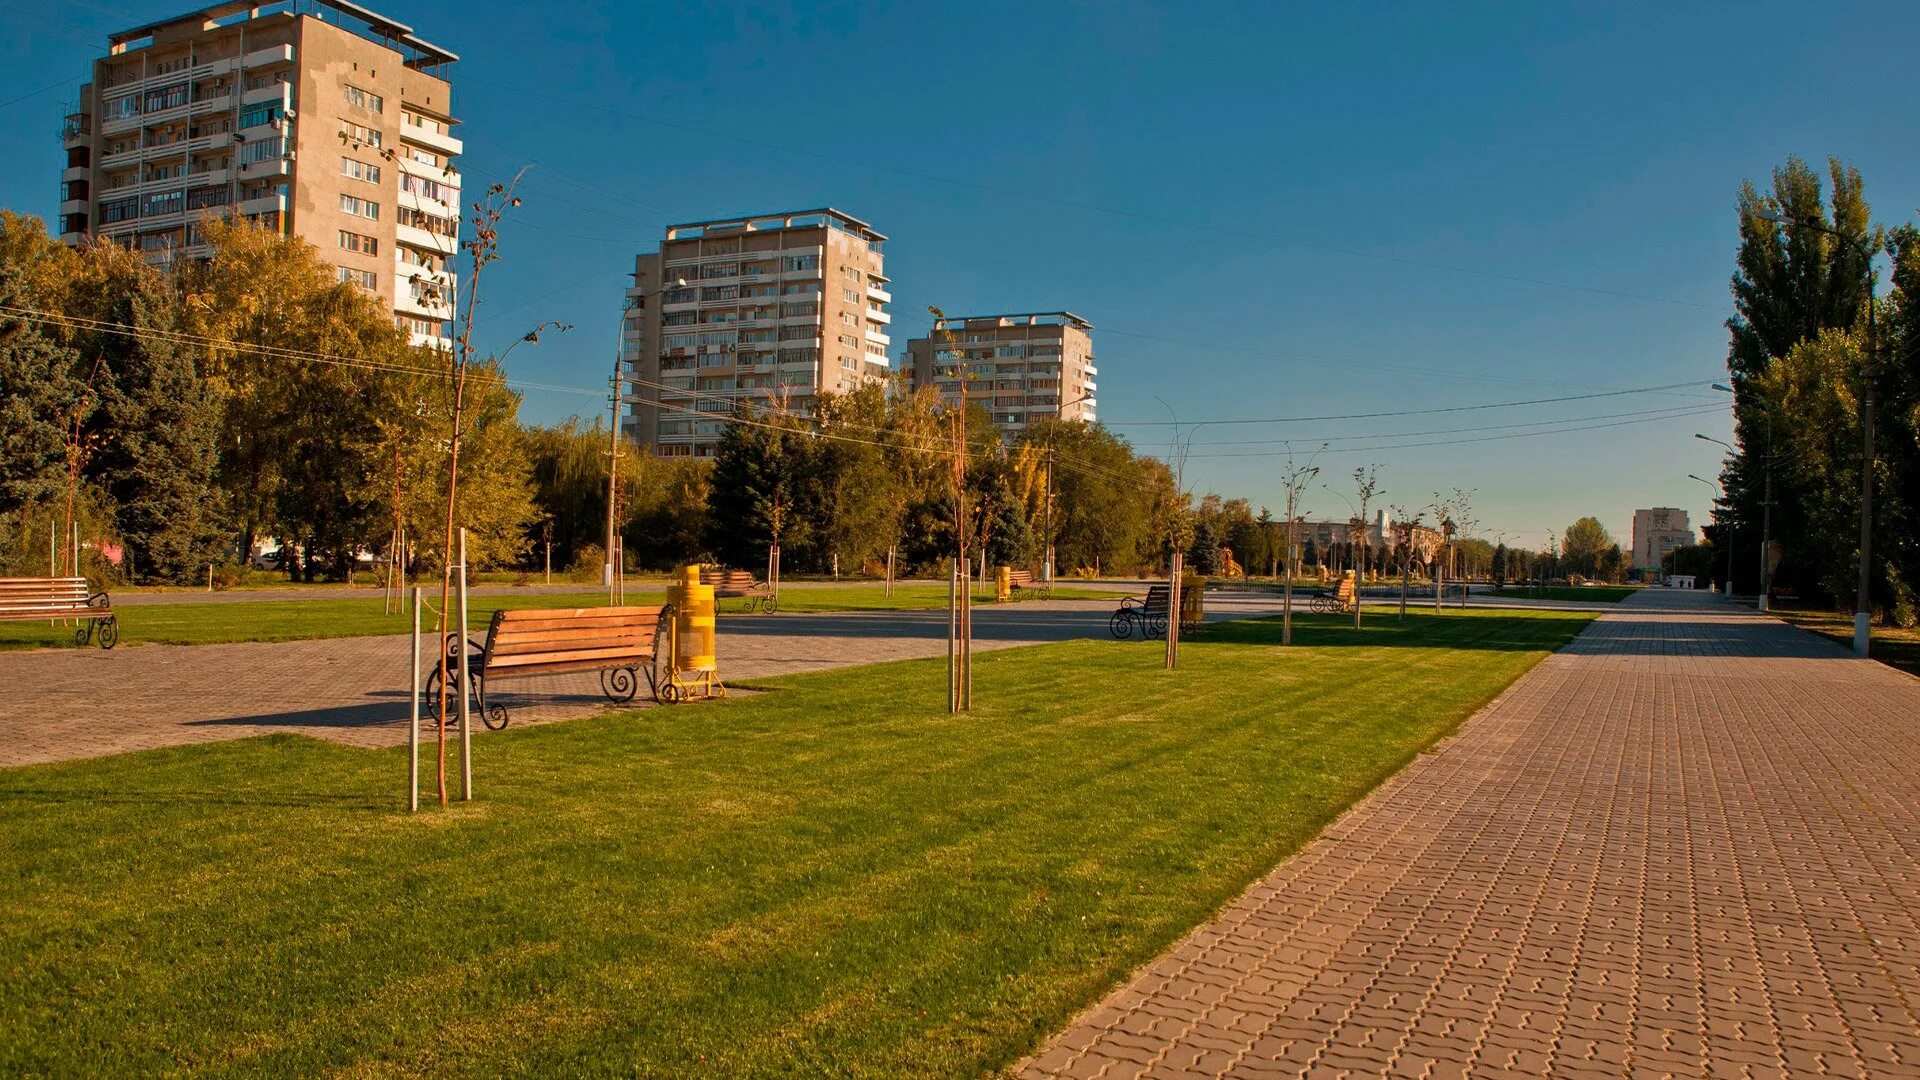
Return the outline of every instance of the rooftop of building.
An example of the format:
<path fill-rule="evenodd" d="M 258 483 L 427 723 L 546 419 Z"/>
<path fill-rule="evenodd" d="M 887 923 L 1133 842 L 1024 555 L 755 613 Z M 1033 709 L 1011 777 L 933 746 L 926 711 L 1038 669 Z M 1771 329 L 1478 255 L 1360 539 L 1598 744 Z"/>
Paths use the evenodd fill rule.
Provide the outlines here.
<path fill-rule="evenodd" d="M 832 208 L 805 209 L 728 217 L 670 225 L 666 229 L 666 240 L 682 240 L 779 229 L 829 227 L 842 229 L 872 243 L 882 242 L 888 239 L 865 222 Z"/>
<path fill-rule="evenodd" d="M 956 316 L 946 316 L 936 321 L 935 329 L 962 329 L 988 323 L 1001 326 L 1041 325 L 1045 326 L 1058 325 L 1070 326 L 1084 331 L 1092 329 L 1092 324 L 1087 320 L 1073 313 L 1063 310 L 1047 312 L 997 313 Z"/>
<path fill-rule="evenodd" d="M 285 0 L 264 4 L 248 0 L 233 0 L 109 34 L 109 46 L 114 53 L 145 47 L 158 33 L 182 27 L 205 31 L 275 16 L 310 16 L 401 52 L 410 67 L 429 68 L 458 61 L 458 56 L 418 37 L 410 26 L 345 0 Z"/>

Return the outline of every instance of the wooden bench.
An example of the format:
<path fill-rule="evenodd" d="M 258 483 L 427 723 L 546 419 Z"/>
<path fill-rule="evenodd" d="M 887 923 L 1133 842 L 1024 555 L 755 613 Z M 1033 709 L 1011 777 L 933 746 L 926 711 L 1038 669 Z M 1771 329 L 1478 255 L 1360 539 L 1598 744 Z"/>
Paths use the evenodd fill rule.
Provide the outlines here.
<path fill-rule="evenodd" d="M 658 666 L 661 643 L 670 636 L 672 605 L 495 611 L 483 644 L 469 653 L 467 662 L 484 723 L 495 731 L 508 725 L 507 707 L 488 699 L 489 689 L 498 681 L 546 675 L 598 671 L 604 696 L 617 704 L 633 700 L 643 673 L 656 701 L 660 700 Z M 451 679 L 457 692 L 460 634 L 449 634 L 444 655 L 427 681 L 426 691 L 430 699 L 437 698 L 443 670 L 452 672 Z"/>
<path fill-rule="evenodd" d="M 1125 597 L 1110 619 L 1110 630 L 1115 638 L 1125 640 L 1138 628 L 1143 640 L 1166 635 L 1170 602 L 1170 588 L 1166 585 L 1151 585 L 1144 599 Z"/>
<path fill-rule="evenodd" d="M 1319 592 L 1312 597 L 1310 607 L 1312 611 L 1320 613 L 1349 613 L 1357 602 L 1357 590 L 1355 578 L 1344 575 L 1333 593 Z"/>
<path fill-rule="evenodd" d="M 103 650 L 113 648 L 118 639 L 117 619 L 106 592 L 92 592 L 85 578 L 0 578 L 0 621 L 77 620 L 85 624 L 75 630 L 75 642 L 83 646 L 94 638 Z"/>
<path fill-rule="evenodd" d="M 1023 591 L 1039 594 L 1050 592 L 1050 587 L 1044 583 L 1036 584 L 1035 576 L 1032 571 L 1023 569 L 1009 569 L 1010 592 L 1019 592 Z"/>
<path fill-rule="evenodd" d="M 728 598 L 746 598 L 745 611 L 750 612 L 757 610 L 767 613 L 775 612 L 777 600 L 766 582 L 758 580 L 748 571 L 727 569 L 715 567 L 702 567 L 699 572 L 701 584 L 713 587 L 716 600 Z"/>

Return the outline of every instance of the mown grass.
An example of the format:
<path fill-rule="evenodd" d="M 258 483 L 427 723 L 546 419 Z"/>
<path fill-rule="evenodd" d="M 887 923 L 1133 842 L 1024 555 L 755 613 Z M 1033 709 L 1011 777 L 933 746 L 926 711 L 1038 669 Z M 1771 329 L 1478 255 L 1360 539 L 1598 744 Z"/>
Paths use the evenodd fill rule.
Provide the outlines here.
<path fill-rule="evenodd" d="M 1490 595 L 1498 597 L 1605 603 L 1617 603 L 1638 591 L 1637 587 L 1600 585 L 1588 586 L 1535 586 L 1514 585 L 1493 589 Z"/>
<path fill-rule="evenodd" d="M 1217 624 L 1189 637 L 1173 674 L 1157 646 L 1088 640 L 980 655 L 973 714 L 946 716 L 941 661 L 914 661 L 769 681 L 763 694 L 505 731 L 476 742 L 478 802 L 403 814 L 404 756 L 281 735 L 0 773 L 0 1074 L 856 1076 L 971 1076 L 1003 1067 L 1217 908 L 1584 626 L 1585 613 L 1481 611 L 1376 619 L 1357 633 L 1336 616 L 1299 618 L 1291 650 L 1272 621 Z"/>
<path fill-rule="evenodd" d="M 388 614 L 379 598 L 317 598 L 303 599 L 127 605 L 117 609 L 121 644 L 205 644 L 248 641 L 267 642 L 406 633 L 411 627 L 411 615 Z M 900 585 L 889 598 L 881 585 L 842 587 L 792 585 L 782 587 L 778 608 L 784 612 L 872 610 L 921 610 L 946 607 L 946 586 Z M 469 597 L 469 627 L 483 631 L 497 608 L 513 609 L 602 606 L 605 602 L 604 591 L 561 594 L 534 593 Z M 0 623 L 0 648 L 72 646 L 73 630 L 40 622 Z M 1060 587 L 1051 593 L 1055 599 L 1088 599 L 1118 597 L 1116 592 Z M 627 589 L 627 602 L 634 604 L 664 603 L 665 588 Z M 727 598 L 719 603 L 722 616 L 741 614 L 744 600 Z M 426 596 L 429 605 L 439 603 L 437 587 Z M 991 603 L 992 595 L 983 595 L 977 603 Z M 432 625 L 430 611 L 423 625 Z"/>

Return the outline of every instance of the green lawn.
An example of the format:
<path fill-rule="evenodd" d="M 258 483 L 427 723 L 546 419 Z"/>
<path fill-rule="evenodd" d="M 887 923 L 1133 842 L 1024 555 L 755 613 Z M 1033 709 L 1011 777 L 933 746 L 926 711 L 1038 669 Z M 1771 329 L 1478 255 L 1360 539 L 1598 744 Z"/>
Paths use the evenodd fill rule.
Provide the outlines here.
<path fill-rule="evenodd" d="M 406 633 L 412 616 L 385 613 L 382 600 L 368 598 L 308 599 L 133 605 L 118 608 L 121 645 L 156 643 L 199 644 L 245 641 L 280 641 Z M 900 585 L 889 598 L 881 585 L 840 587 L 784 585 L 778 601 L 781 612 L 943 609 L 947 603 L 946 586 Z M 470 596 L 469 625 L 483 631 L 496 608 L 540 608 L 604 605 L 604 591 L 569 594 L 530 593 L 504 596 Z M 0 623 L 0 648 L 73 645 L 72 631 L 40 623 Z M 1051 594 L 1057 599 L 1117 598 L 1121 593 L 1060 587 Z M 627 590 L 629 604 L 655 604 L 665 602 L 664 587 Z M 740 614 L 744 600 L 720 600 L 722 615 Z M 426 597 L 430 606 L 439 603 L 437 587 Z M 988 594 L 979 598 L 981 605 L 992 601 Z"/>
<path fill-rule="evenodd" d="M 1639 591 L 1635 586 L 1548 586 L 1532 587 L 1515 585 L 1492 590 L 1491 595 L 1498 597 L 1566 601 L 1580 601 L 1600 603 L 1616 603 Z"/>
<path fill-rule="evenodd" d="M 1299 618 L 1296 648 L 1279 649 L 1273 621 L 1209 626 L 1183 643 L 1181 670 L 1167 674 L 1157 645 L 1088 640 L 980 655 L 974 714 L 945 716 L 942 662 L 916 661 L 778 680 L 734 700 L 513 729 L 477 740 L 477 803 L 410 816 L 400 811 L 405 757 L 283 735 L 0 772 L 0 1074 L 860 1076 L 973 1076 L 1003 1067 L 1209 914 L 1585 625 L 1578 612 L 1469 612 L 1373 619 L 1357 633 L 1335 616 Z"/>

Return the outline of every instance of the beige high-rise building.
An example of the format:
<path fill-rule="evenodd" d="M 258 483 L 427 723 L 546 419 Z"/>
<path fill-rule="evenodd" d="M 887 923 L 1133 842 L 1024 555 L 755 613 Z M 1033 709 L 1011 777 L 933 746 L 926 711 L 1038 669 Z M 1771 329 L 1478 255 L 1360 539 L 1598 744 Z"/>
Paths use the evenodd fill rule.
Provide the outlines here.
<path fill-rule="evenodd" d="M 951 317 L 936 322 L 933 336 L 908 341 L 913 387 L 935 386 L 948 404 L 958 402 L 961 371 L 966 373 L 968 398 L 988 409 L 996 426 L 1009 431 L 1021 430 L 1034 420 L 1053 417 L 1090 422 L 1096 420 L 1096 369 L 1089 323 L 1068 311 Z"/>
<path fill-rule="evenodd" d="M 1697 541 L 1686 511 L 1675 508 L 1637 509 L 1634 514 L 1631 560 L 1631 569 L 1659 571 L 1662 567 L 1664 556 L 1676 548 L 1691 545 Z"/>
<path fill-rule="evenodd" d="M 631 410 L 623 419 L 624 432 L 665 456 L 712 456 L 728 418 L 739 410 L 750 417 L 779 406 L 806 415 L 816 394 L 843 390 L 887 375 L 890 313 L 881 234 L 863 222 L 830 208 L 696 222 L 669 227 L 658 251 L 637 256 L 623 326 L 620 375 Z"/>
<path fill-rule="evenodd" d="M 454 136 L 446 68 L 458 57 L 418 38 L 410 27 L 341 0 L 300 0 L 295 4 L 226 3 L 115 33 L 66 117 L 59 234 L 69 244 L 97 236 L 140 249 L 154 262 L 205 256 L 202 223 L 210 216 L 237 214 L 309 243 L 347 281 L 381 297 L 415 343 L 447 347 L 456 285 L 451 264 L 459 235 L 460 179 L 452 167 L 463 146 Z"/>

